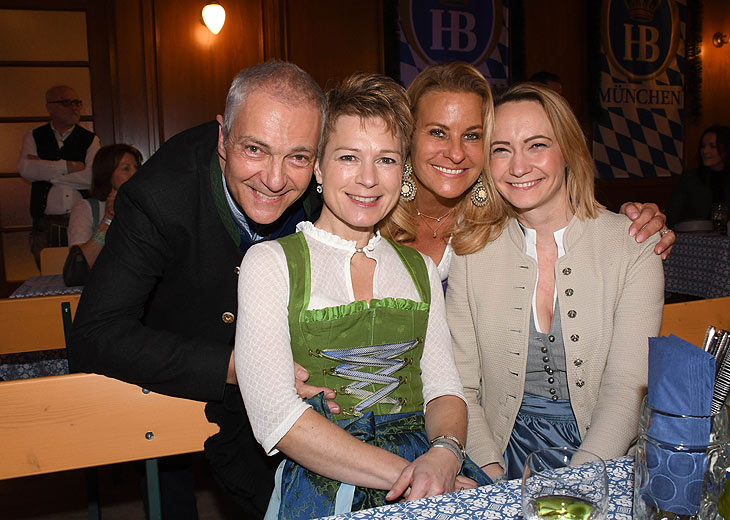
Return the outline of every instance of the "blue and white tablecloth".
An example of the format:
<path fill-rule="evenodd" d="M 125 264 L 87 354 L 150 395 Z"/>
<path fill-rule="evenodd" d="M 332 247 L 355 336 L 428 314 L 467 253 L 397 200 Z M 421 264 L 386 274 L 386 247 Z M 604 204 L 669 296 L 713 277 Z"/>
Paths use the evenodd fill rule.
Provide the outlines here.
<path fill-rule="evenodd" d="M 0 380 L 12 380 L 66 374 L 70 372 L 65 349 L 52 350 L 27 352 L 0 355 Z M 27 280 L 11 294 L 8 298 L 21 298 L 81 293 L 84 286 L 67 287 L 63 280 L 63 276 L 59 274 L 32 277 Z"/>
<path fill-rule="evenodd" d="M 665 288 L 667 292 L 689 295 L 705 298 L 713 298 L 730 296 L 730 236 L 715 234 L 676 233 L 676 240 L 671 253 L 664 262 Z"/>
<path fill-rule="evenodd" d="M 70 287 L 66 286 L 63 279 L 63 275 L 59 274 L 53 275 L 47 275 L 32 277 L 27 280 L 10 295 L 9 298 L 19 298 L 57 295 L 81 293 L 84 286 L 78 286 Z"/>
<path fill-rule="evenodd" d="M 511 480 L 480 488 L 408 502 L 402 502 L 378 508 L 328 517 L 330 520 L 359 519 L 363 520 L 386 519 L 411 520 L 443 520 L 522 519 L 521 504 L 521 480 Z M 609 483 L 609 508 L 607 520 L 632 520 L 633 482 L 633 458 L 628 456 L 607 461 L 607 471 Z"/>

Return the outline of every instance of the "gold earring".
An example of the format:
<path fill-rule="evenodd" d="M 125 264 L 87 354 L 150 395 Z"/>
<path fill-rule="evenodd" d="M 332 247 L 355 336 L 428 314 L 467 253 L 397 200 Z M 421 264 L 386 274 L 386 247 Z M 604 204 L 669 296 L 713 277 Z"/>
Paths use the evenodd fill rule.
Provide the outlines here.
<path fill-rule="evenodd" d="M 411 163 L 407 161 L 404 166 L 403 172 L 402 183 L 400 194 L 400 198 L 405 201 L 409 202 L 414 200 L 416 195 L 417 188 L 415 183 L 412 178 L 413 170 Z"/>
<path fill-rule="evenodd" d="M 487 205 L 488 199 L 488 194 L 483 182 L 482 174 L 481 173 L 477 180 L 472 189 L 471 197 L 471 201 L 475 207 L 483 207 Z"/>

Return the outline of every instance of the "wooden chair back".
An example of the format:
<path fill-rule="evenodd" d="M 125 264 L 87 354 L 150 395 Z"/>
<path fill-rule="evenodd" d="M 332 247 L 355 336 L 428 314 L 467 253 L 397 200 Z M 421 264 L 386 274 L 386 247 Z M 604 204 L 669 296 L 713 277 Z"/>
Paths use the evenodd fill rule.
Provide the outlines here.
<path fill-rule="evenodd" d="M 62 247 L 53 247 L 40 249 L 40 271 L 41 275 L 62 274 L 64 265 L 70 248 L 67 245 Z"/>
<path fill-rule="evenodd" d="M 147 392 L 140 387 L 95 374 L 71 374 L 59 376 L 0 382 L 0 480 L 67 470 L 202 451 L 205 439 L 218 431 L 218 427 L 208 422 L 204 412 L 204 403 Z"/>
<path fill-rule="evenodd" d="M 708 326 L 712 325 L 722 329 L 730 330 L 730 297 L 699 300 L 665 305 L 660 335 L 665 336 L 673 334 L 697 346 L 701 346 Z"/>
<path fill-rule="evenodd" d="M 80 298 L 80 294 L 75 294 L 22 298 L 0 299 L 0 354 L 57 349 L 62 349 L 66 347 L 64 328 L 64 315 L 62 311 L 62 304 L 66 302 L 71 314 L 67 316 L 69 326 L 74 315 Z"/>

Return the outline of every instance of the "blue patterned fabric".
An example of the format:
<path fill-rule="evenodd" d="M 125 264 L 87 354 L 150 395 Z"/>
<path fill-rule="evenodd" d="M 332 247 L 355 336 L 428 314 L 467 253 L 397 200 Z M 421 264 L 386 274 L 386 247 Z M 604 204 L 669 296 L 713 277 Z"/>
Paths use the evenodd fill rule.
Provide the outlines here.
<path fill-rule="evenodd" d="M 730 296 L 730 237 L 717 234 L 676 233 L 676 240 L 671 253 L 664 262 L 665 286 L 667 292 L 697 296 L 703 298 L 713 298 Z"/>
<path fill-rule="evenodd" d="M 419 72 L 431 64 L 453 61 L 466 61 L 476 67 L 484 76 L 493 88 L 504 88 L 508 86 L 509 51 L 509 0 L 493 0 L 472 5 L 465 3 L 457 8 L 444 2 L 431 2 L 427 5 L 423 0 L 401 0 L 400 16 L 405 12 L 415 11 L 419 15 L 425 12 L 431 13 L 423 18 L 429 20 L 424 26 L 415 21 L 409 21 L 410 25 L 417 26 L 420 32 L 430 33 L 435 25 L 447 24 L 445 19 L 455 15 L 461 24 L 465 23 L 464 16 L 476 15 L 481 18 L 483 9 L 494 14 L 495 23 L 500 25 L 494 28 L 493 41 L 489 42 L 491 51 L 480 61 L 470 60 L 470 53 L 454 49 L 440 51 L 438 56 L 423 56 L 414 48 L 415 42 L 409 42 L 406 32 L 403 27 L 403 20 L 399 20 L 399 30 L 400 82 L 407 87 Z M 440 11 L 445 18 L 440 21 L 433 19 L 434 13 Z M 480 42 L 490 35 L 479 34 L 477 38 Z M 442 28 L 445 39 L 450 41 L 450 35 Z M 465 37 L 466 30 L 460 37 Z M 465 29 L 463 24 L 460 28 Z"/>
<path fill-rule="evenodd" d="M 66 374 L 70 373 L 65 349 L 59 349 L 57 350 L 52 350 L 17 353 L 0 355 L 0 380 L 13 380 Z"/>
<path fill-rule="evenodd" d="M 564 446 L 578 448 L 581 443 L 579 431 L 569 400 L 561 400 L 553 401 L 549 398 L 530 394 L 525 394 L 512 431 L 504 456 L 506 464 L 505 471 L 509 479 L 520 479 L 522 475 L 526 458 L 533 451 L 544 448 Z"/>
<path fill-rule="evenodd" d="M 435 496 L 419 500 L 399 503 L 368 510 L 334 516 L 328 520 L 519 520 L 523 520 L 520 503 L 521 497 L 521 480 L 510 480 L 483 487 L 454 493 Z M 606 461 L 609 493 L 609 506 L 606 520 L 631 520 L 633 499 L 633 457 L 622 457 Z"/>
<path fill-rule="evenodd" d="M 70 287 L 66 286 L 63 279 L 63 275 L 59 274 L 53 275 L 47 275 L 32 277 L 27 280 L 10 295 L 9 298 L 18 298 L 70 294 L 81 293 L 84 286 L 76 286 Z"/>
<path fill-rule="evenodd" d="M 593 154 L 599 178 L 656 177 L 682 174 L 683 144 L 683 113 L 684 101 L 681 93 L 684 86 L 684 39 L 686 15 L 686 0 L 676 0 L 670 4 L 658 5 L 677 5 L 677 36 L 680 40 L 674 55 L 669 58 L 667 68 L 646 76 L 652 76 L 639 81 L 628 81 L 625 73 L 616 67 L 607 54 L 604 41 L 601 52 L 598 57 L 600 72 L 600 92 L 602 111 L 594 125 L 593 136 Z M 652 92 L 660 97 L 664 94 L 671 98 L 678 96 L 679 102 L 665 103 L 664 97 L 659 104 L 644 100 L 636 91 Z M 635 20 L 627 18 L 624 23 L 632 27 L 634 38 L 639 30 Z M 656 29 L 661 33 L 671 32 L 673 27 L 669 24 Z M 622 4 L 621 0 L 604 0 L 610 10 L 614 4 Z M 609 25 L 603 16 L 602 27 Z M 635 52 L 637 42 L 633 42 Z"/>
<path fill-rule="evenodd" d="M 333 421 L 353 436 L 372 445 L 385 449 L 411 461 L 426 452 L 431 447 L 425 432 L 425 419 L 423 413 L 409 413 L 382 415 L 375 415 L 370 412 L 362 416 L 343 420 Z M 280 491 L 279 518 L 290 520 L 306 520 L 334 514 L 337 494 L 342 483 L 309 471 L 291 460 L 285 460 L 281 482 L 281 489 L 275 491 L 275 495 Z M 352 501 L 351 510 L 367 509 L 383 505 L 388 491 L 356 487 Z M 461 473 L 474 480 L 480 485 L 490 484 L 491 480 L 470 460 L 466 460 Z M 316 411 L 330 420 L 334 420 L 322 395 L 308 400 Z M 276 506 L 273 500 L 269 507 Z"/>

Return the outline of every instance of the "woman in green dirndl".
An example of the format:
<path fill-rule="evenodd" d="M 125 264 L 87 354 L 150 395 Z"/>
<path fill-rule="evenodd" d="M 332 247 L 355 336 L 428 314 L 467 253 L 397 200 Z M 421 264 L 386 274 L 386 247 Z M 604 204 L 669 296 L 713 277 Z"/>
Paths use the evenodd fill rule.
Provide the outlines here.
<path fill-rule="evenodd" d="M 279 468 L 267 518 L 307 519 L 383 505 L 387 501 L 410 500 L 490 483 L 487 476 L 464 455 L 467 416 L 463 391 L 453 359 L 440 278 L 432 260 L 410 248 L 385 240 L 377 231 L 377 224 L 394 208 L 402 189 L 402 172 L 413 124 L 404 90 L 384 75 L 356 74 L 328 93 L 328 109 L 315 175 L 325 203 L 319 220 L 300 224 L 295 235 L 251 247 L 242 261 L 239 284 L 239 316 L 234 353 L 239 384 L 254 434 L 268 454 L 284 453 L 286 458 Z M 305 401 L 296 395 L 292 360 L 310 371 L 309 384 L 336 389 L 340 413 L 331 414 L 322 396 Z"/>

